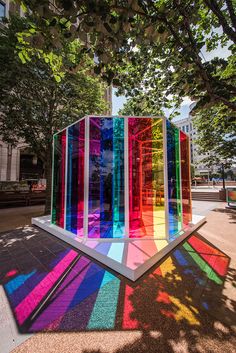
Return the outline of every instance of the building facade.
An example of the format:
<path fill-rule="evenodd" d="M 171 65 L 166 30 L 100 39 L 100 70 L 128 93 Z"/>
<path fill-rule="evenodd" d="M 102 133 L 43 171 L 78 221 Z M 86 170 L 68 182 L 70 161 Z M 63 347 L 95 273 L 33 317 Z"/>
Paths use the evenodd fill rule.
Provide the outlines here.
<path fill-rule="evenodd" d="M 208 155 L 206 154 L 199 153 L 198 148 L 196 142 L 198 136 L 197 131 L 197 130 L 194 125 L 194 118 L 192 114 L 191 116 L 191 111 L 196 103 L 192 103 L 190 106 L 190 112 L 188 116 L 186 118 L 179 120 L 174 121 L 175 125 L 184 132 L 188 134 L 190 138 L 190 147 L 191 163 L 194 167 L 196 177 L 197 176 L 208 176 L 210 172 L 216 171 L 209 168 L 204 164 L 203 159 Z"/>

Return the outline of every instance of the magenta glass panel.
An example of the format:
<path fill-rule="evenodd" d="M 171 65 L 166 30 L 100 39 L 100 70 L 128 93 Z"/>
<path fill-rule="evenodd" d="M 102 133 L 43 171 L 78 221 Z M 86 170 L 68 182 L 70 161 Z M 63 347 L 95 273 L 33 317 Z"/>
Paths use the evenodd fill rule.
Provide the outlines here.
<path fill-rule="evenodd" d="M 67 163 L 67 196 L 66 219 L 66 229 L 78 235 L 83 235 L 84 204 L 84 161 L 85 139 L 85 121 L 84 119 L 74 124 L 68 128 L 68 140 Z"/>
<path fill-rule="evenodd" d="M 89 191 L 88 214 L 88 233 L 90 237 L 96 238 L 100 238 L 100 169 L 101 159 L 100 157 L 101 141 L 100 118 L 90 118 L 89 124 L 90 124 L 89 128 L 90 132 L 89 139 Z"/>
<path fill-rule="evenodd" d="M 180 141 L 181 163 L 181 178 L 182 200 L 182 211 L 183 217 L 182 217 L 184 225 L 187 225 L 191 220 L 192 209 L 191 206 L 191 181 L 190 164 L 189 143 L 189 137 L 181 131 L 180 132 Z"/>
<path fill-rule="evenodd" d="M 66 148 L 66 130 L 63 131 L 55 135 L 54 136 L 54 153 L 53 160 L 54 158 L 53 165 L 53 189 L 52 212 L 52 223 L 64 229 L 64 216 L 65 208 L 64 210 L 65 200 L 65 170 Z"/>

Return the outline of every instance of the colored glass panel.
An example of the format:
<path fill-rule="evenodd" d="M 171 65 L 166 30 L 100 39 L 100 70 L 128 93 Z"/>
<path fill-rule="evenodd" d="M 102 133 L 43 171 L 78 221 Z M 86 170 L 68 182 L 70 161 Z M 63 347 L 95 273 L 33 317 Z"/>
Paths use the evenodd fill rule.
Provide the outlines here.
<path fill-rule="evenodd" d="M 125 210 L 124 203 L 124 158 L 124 118 L 113 118 L 113 237 L 124 237 Z"/>
<path fill-rule="evenodd" d="M 169 220 L 169 233 L 171 237 L 178 232 L 182 227 L 182 213 L 181 196 L 180 173 L 180 161 L 179 138 L 179 131 L 177 127 L 176 127 L 167 120 L 167 153 L 168 185 L 168 198 Z"/>
<path fill-rule="evenodd" d="M 88 210 L 89 208 L 88 236 L 92 238 L 103 238 L 124 237 L 124 123 L 123 118 L 90 118 L 89 151 L 89 201 Z"/>
<path fill-rule="evenodd" d="M 190 164 L 189 143 L 189 137 L 181 131 L 180 132 L 180 140 L 181 162 L 181 181 L 182 203 L 182 210 L 183 224 L 186 225 L 191 221 L 191 216 L 192 212 L 191 205 L 191 188 L 190 177 L 191 179 L 190 172 Z"/>
<path fill-rule="evenodd" d="M 66 224 L 66 228 L 67 230 L 79 235 L 83 235 L 84 203 L 84 161 L 85 139 L 85 120 L 81 120 L 68 128 L 68 137 L 67 178 L 67 201 Z"/>
<path fill-rule="evenodd" d="M 83 236 L 84 206 L 84 197 L 85 187 L 88 187 L 88 237 L 93 238 L 111 238 L 124 236 L 125 211 L 124 202 L 125 191 L 124 184 L 124 170 L 126 166 L 128 173 L 128 190 L 129 216 L 127 228 L 129 232 L 128 237 L 133 238 L 152 237 L 165 238 L 164 172 L 163 153 L 163 120 L 159 118 L 132 117 L 124 118 L 87 117 L 54 136 L 53 196 L 52 205 L 52 223 L 66 229 L 75 234 Z M 183 225 L 188 224 L 191 219 L 190 176 L 189 163 L 189 144 L 188 137 L 168 121 L 167 126 L 168 197 L 169 222 L 170 236 L 172 237 L 179 232 Z M 85 119 L 89 120 L 89 171 L 88 180 L 84 181 L 85 143 Z M 127 134 L 128 144 L 128 163 L 124 167 L 124 122 L 127 118 L 128 126 Z M 67 168 L 64 167 L 67 160 Z"/>
<path fill-rule="evenodd" d="M 152 237 L 165 237 L 165 223 L 164 200 L 164 174 L 163 151 L 163 142 L 162 119 L 154 118 L 128 118 L 129 177 L 129 238 Z"/>
<path fill-rule="evenodd" d="M 64 225 L 65 191 L 65 171 L 66 149 L 66 130 L 63 131 L 55 135 L 54 136 L 54 145 L 53 168 L 53 190 L 52 213 L 52 223 L 64 229 Z"/>

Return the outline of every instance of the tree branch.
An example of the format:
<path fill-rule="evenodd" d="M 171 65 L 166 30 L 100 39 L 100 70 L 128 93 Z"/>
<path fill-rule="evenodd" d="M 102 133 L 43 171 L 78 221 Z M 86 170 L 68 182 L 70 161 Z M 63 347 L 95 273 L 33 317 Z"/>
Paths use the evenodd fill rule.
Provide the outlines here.
<path fill-rule="evenodd" d="M 213 13 L 214 13 L 223 29 L 223 32 L 228 35 L 228 36 L 236 45 L 236 33 L 229 25 L 227 21 L 217 3 L 215 0 L 204 0 L 205 4 L 210 8 Z"/>
<path fill-rule="evenodd" d="M 215 102 L 220 101 L 225 105 L 234 111 L 236 111 L 236 103 L 231 102 L 228 100 L 224 98 L 223 97 L 216 94 L 213 94 L 213 99 L 214 97 Z"/>
<path fill-rule="evenodd" d="M 214 77 L 213 77 L 207 73 L 202 63 L 201 58 L 199 54 L 199 50 L 196 46 L 196 42 L 191 30 L 189 22 L 188 15 L 183 8 L 179 5 L 178 1 L 174 0 L 174 3 L 176 8 L 183 17 L 184 21 L 184 27 L 187 33 L 194 55 L 194 61 L 198 68 L 203 81 L 204 81 L 207 92 L 209 96 L 215 100 L 216 99 L 221 101 L 221 102 L 235 111 L 236 109 L 236 105 L 225 98 L 216 94 L 212 86 L 211 81 L 214 81 Z"/>
<path fill-rule="evenodd" d="M 226 0 L 226 2 L 229 13 L 232 24 L 236 31 L 236 14 L 235 14 L 233 5 L 231 0 Z"/>

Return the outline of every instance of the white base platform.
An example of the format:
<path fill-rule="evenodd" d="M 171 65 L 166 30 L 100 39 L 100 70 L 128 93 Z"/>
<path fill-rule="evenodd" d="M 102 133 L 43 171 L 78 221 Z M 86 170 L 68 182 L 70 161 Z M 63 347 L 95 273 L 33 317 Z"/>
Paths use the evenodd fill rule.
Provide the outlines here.
<path fill-rule="evenodd" d="M 181 231 L 178 237 L 174 240 L 168 243 L 166 239 L 128 239 L 130 240 L 116 239 L 113 242 L 110 238 L 107 242 L 104 238 L 101 242 L 97 239 L 82 239 L 73 234 L 50 223 L 50 216 L 47 216 L 32 218 L 32 223 L 55 236 L 68 243 L 112 269 L 123 275 L 132 281 L 136 281 L 141 276 L 157 262 L 167 254 L 175 247 L 194 231 L 206 221 L 206 217 L 194 215 L 192 222 L 185 231 Z"/>

